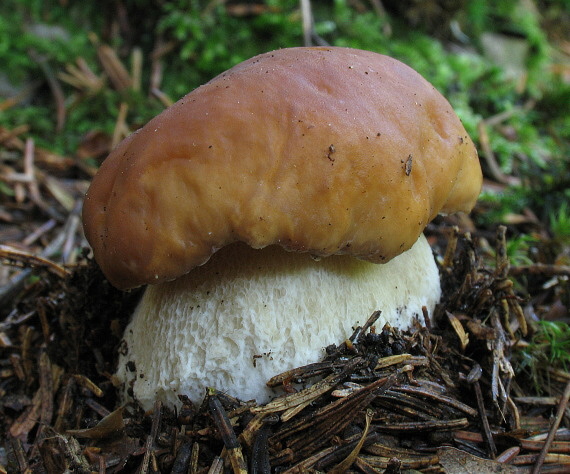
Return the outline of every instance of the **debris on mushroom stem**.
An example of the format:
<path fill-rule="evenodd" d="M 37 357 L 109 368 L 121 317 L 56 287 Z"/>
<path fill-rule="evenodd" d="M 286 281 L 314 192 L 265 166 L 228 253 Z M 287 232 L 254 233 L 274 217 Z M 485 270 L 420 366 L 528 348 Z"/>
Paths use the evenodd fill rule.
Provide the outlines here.
<path fill-rule="evenodd" d="M 255 399 L 262 404 L 278 394 L 265 385 L 273 375 L 324 358 L 326 345 L 343 341 L 378 308 L 383 308 L 377 324 L 381 327 L 386 322 L 397 328 L 406 329 L 423 318 L 421 307 L 427 305 L 431 315 L 440 295 L 440 278 L 430 247 L 423 235 L 412 248 L 385 264 L 375 264 L 346 256 L 334 256 L 315 261 L 307 254 L 287 252 L 276 246 L 255 250 L 241 244 L 230 245 L 216 253 L 209 262 L 177 280 L 148 287 L 124 335 L 127 351 L 120 358 L 118 375 L 129 392 L 146 408 L 150 408 L 156 398 L 173 405 L 177 405 L 177 393 L 187 395 L 194 403 L 200 403 L 205 393 L 204 387 L 215 387 L 243 400 Z"/>

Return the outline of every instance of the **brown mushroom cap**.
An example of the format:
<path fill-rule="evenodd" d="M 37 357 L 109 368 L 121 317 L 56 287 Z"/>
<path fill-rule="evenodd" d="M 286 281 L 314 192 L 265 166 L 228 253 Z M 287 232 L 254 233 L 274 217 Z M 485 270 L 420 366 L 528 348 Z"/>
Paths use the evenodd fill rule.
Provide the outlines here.
<path fill-rule="evenodd" d="M 460 121 L 445 98 L 414 70 L 394 59 L 375 53 L 345 48 L 286 48 L 249 59 L 193 91 L 126 139 L 105 159 L 86 196 L 83 214 L 85 231 L 97 261 L 108 278 L 119 289 L 171 280 L 206 262 L 216 250 L 238 240 L 258 249 L 276 243 L 287 249 L 319 255 L 346 254 L 382 264 L 411 247 L 425 227 L 437 214 L 471 210 L 480 192 L 482 177 L 476 150 Z"/>

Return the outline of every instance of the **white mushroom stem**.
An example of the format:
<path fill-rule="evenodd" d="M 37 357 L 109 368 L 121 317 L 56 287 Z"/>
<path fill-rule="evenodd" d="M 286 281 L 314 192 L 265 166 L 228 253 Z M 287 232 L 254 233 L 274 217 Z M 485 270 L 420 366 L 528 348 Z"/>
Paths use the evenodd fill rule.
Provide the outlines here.
<path fill-rule="evenodd" d="M 174 281 L 148 287 L 125 333 L 126 352 L 121 356 L 117 375 L 144 408 L 149 409 L 157 398 L 170 405 L 178 404 L 177 394 L 184 394 L 197 404 L 203 399 L 206 387 L 213 387 L 244 400 L 254 399 L 265 403 L 274 393 L 264 384 L 275 374 L 322 359 L 326 346 L 343 341 L 376 310 L 383 311 L 376 327 L 381 327 L 387 322 L 398 328 L 408 329 L 416 317 L 422 318 L 422 306 L 426 306 L 431 313 L 440 296 L 440 279 L 430 246 L 423 235 L 411 249 L 385 264 L 374 264 L 346 256 L 335 256 L 316 261 L 306 254 L 286 252 L 277 247 L 255 250 L 242 246 L 229 246 L 216 253 L 207 264 Z"/>

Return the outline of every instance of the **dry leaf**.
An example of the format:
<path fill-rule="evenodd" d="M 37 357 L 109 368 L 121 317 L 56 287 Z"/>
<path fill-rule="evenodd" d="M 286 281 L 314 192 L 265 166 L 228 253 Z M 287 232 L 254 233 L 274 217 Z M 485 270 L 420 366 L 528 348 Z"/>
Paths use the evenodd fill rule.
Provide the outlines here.
<path fill-rule="evenodd" d="M 123 407 L 120 407 L 99 421 L 97 425 L 91 428 L 74 430 L 67 430 L 67 433 L 81 438 L 98 439 L 107 438 L 113 436 L 124 429 L 124 422 L 122 414 L 123 412 Z"/>
<path fill-rule="evenodd" d="M 469 342 L 469 336 L 465 331 L 461 323 L 456 316 L 446 310 L 447 317 L 458 337 L 460 341 L 462 351 L 465 350 Z"/>
<path fill-rule="evenodd" d="M 464 451 L 450 447 L 445 447 L 437 450 L 440 462 L 446 472 L 457 474 L 469 474 L 476 473 L 480 474 L 503 473 L 518 473 L 523 472 L 523 469 L 518 469 L 512 466 L 481 458 L 470 454 Z M 525 473 L 529 470 L 524 470 Z"/>

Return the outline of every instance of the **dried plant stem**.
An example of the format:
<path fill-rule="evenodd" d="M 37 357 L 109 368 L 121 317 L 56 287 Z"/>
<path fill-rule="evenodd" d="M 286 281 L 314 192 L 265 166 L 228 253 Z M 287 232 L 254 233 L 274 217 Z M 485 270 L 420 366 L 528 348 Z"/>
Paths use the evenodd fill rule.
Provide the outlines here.
<path fill-rule="evenodd" d="M 556 416 L 549 431 L 548 436 L 532 470 L 532 474 L 540 474 L 542 466 L 545 460 L 556 433 L 561 422 L 570 398 L 570 382 L 568 382 L 558 405 Z"/>

